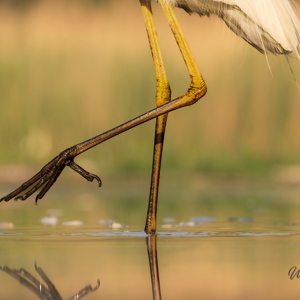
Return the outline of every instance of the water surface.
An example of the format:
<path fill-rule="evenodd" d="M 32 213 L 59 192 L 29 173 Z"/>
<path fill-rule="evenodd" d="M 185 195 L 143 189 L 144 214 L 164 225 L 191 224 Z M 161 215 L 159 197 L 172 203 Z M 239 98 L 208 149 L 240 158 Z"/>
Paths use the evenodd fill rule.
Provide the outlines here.
<path fill-rule="evenodd" d="M 33 207 L 33 201 L 1 204 L 1 221 L 12 222 L 15 228 L 0 229 L 0 266 L 5 267 L 0 274 L 0 283 L 1 299 L 39 299 L 30 289 L 8 274 L 7 269 L 24 270 L 43 283 L 37 268 L 41 268 L 63 299 L 67 299 L 89 284 L 94 288 L 100 279 L 100 287 L 87 295 L 83 299 L 152 299 L 159 287 L 163 299 L 273 299 L 300 299 L 300 279 L 287 274 L 292 267 L 300 268 L 300 222 L 298 193 L 291 193 L 292 189 L 275 187 L 271 189 L 261 188 L 221 188 L 201 191 L 190 186 L 179 193 L 171 192 L 169 196 L 162 190 L 158 218 L 158 235 L 150 241 L 143 231 L 147 202 L 142 192 L 136 190 L 131 194 L 127 191 L 123 193 L 104 191 L 99 198 L 98 190 L 83 188 L 72 189 L 58 185 L 38 207 Z M 39 221 L 48 214 L 51 208 L 58 221 L 56 225 L 46 226 Z M 80 220 L 83 225 L 67 226 L 62 222 Z M 119 223 L 121 228 L 111 228 L 112 222 Z"/>

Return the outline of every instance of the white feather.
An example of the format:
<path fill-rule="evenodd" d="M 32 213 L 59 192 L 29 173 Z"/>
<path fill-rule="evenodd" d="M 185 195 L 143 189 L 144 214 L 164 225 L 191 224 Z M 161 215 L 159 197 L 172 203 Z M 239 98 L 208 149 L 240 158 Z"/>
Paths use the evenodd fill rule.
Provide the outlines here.
<path fill-rule="evenodd" d="M 206 16 L 215 15 L 222 19 L 231 30 L 261 52 L 264 53 L 270 52 L 274 54 L 289 54 L 293 53 L 300 60 L 300 23 L 293 9 L 289 0 L 163 0 L 164 2 L 173 6 L 182 8 L 189 13 L 195 12 L 201 16 Z"/>

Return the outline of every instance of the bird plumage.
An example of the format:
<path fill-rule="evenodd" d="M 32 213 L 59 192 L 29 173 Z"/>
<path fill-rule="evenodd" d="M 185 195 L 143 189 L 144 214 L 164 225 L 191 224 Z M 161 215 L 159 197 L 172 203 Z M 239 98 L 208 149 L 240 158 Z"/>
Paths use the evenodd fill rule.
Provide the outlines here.
<path fill-rule="evenodd" d="M 196 13 L 201 16 L 208 16 L 215 15 L 222 19 L 231 30 L 238 36 L 242 38 L 262 53 L 285 54 L 289 54 L 293 53 L 300 60 L 300 23 L 289 0 L 198 0 L 162 0 L 167 4 L 184 9 L 187 13 Z"/>

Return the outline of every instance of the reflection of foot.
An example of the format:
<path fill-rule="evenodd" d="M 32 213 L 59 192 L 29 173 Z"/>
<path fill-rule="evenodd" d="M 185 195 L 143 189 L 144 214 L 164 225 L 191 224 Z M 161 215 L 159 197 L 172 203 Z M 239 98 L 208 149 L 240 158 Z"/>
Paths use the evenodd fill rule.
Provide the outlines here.
<path fill-rule="evenodd" d="M 35 269 L 45 282 L 47 287 L 37 279 L 24 269 L 20 269 L 18 270 L 14 269 L 12 270 L 5 266 L 0 268 L 0 269 L 14 278 L 19 281 L 22 285 L 26 287 L 39 297 L 41 299 L 51 299 L 62 300 L 62 298 L 56 289 L 55 286 L 41 268 L 35 265 Z M 95 291 L 99 288 L 100 284 L 100 280 L 97 280 L 97 284 L 94 288 L 88 284 L 87 286 L 71 297 L 70 296 L 69 300 L 74 299 L 80 299 L 89 293 Z"/>
<path fill-rule="evenodd" d="M 55 182 L 66 166 L 72 167 L 72 169 L 90 182 L 92 182 L 95 178 L 98 182 L 100 188 L 101 186 L 101 179 L 96 175 L 89 173 L 74 162 L 74 158 L 77 154 L 77 150 L 76 145 L 63 151 L 46 165 L 34 176 L 26 182 L 22 184 L 19 188 L 14 191 L 6 196 L 0 199 L 0 202 L 5 201 L 9 201 L 14 197 L 15 201 L 20 200 L 24 201 L 25 200 L 34 193 L 40 188 L 43 187 L 36 197 L 35 203 L 44 196 Z M 23 192 L 27 189 L 33 185 L 33 187 L 28 191 L 19 196 L 19 194 Z"/>

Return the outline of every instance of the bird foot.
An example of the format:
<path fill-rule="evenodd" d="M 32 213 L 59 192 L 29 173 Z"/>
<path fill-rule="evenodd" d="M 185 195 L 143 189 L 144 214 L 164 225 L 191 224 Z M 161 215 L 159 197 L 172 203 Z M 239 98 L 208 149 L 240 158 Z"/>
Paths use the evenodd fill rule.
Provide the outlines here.
<path fill-rule="evenodd" d="M 90 182 L 92 182 L 95 178 L 98 182 L 99 187 L 101 187 L 102 183 L 100 178 L 96 175 L 89 173 L 74 162 L 74 159 L 77 154 L 77 150 L 76 145 L 63 151 L 57 156 L 47 164 L 34 176 L 30 179 L 24 183 L 18 188 L 9 194 L 4 197 L 0 199 L 0 202 L 4 201 L 6 202 L 14 198 L 15 201 L 20 200 L 24 201 L 25 200 L 41 188 L 42 188 L 36 197 L 35 202 L 37 205 L 38 200 L 42 199 L 55 182 L 66 166 L 68 166 Z M 23 192 L 30 187 L 32 188 L 26 192 Z"/>

